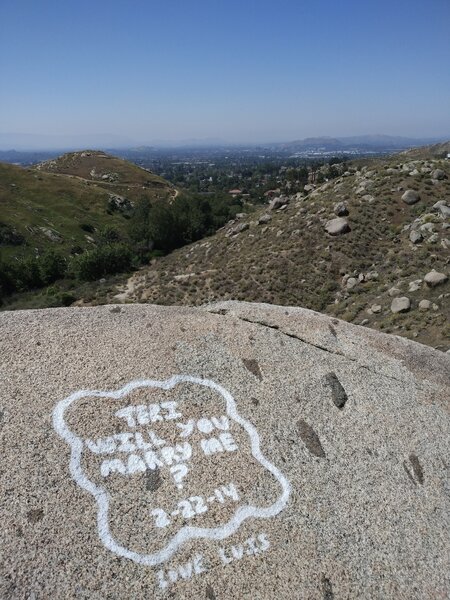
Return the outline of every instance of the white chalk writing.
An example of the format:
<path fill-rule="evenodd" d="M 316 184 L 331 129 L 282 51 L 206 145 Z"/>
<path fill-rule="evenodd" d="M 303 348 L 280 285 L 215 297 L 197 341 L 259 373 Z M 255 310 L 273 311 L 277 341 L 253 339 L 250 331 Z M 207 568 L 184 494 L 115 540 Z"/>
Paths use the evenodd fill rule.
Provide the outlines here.
<path fill-rule="evenodd" d="M 192 496 L 187 499 L 179 501 L 176 508 L 170 514 L 166 511 L 159 508 L 154 509 L 150 512 L 155 518 L 155 527 L 162 528 L 169 526 L 173 518 L 180 515 L 184 519 L 190 519 L 196 516 L 204 513 L 208 511 L 208 504 L 215 503 L 224 504 L 227 498 L 237 502 L 239 499 L 239 495 L 235 485 L 232 482 L 227 485 L 223 485 L 215 489 L 212 494 L 206 498 L 201 496 Z"/>
<path fill-rule="evenodd" d="M 71 447 L 70 471 L 76 482 L 94 497 L 98 507 L 97 524 L 99 536 L 104 546 L 116 554 L 143 565 L 153 566 L 166 562 L 186 541 L 198 539 L 223 540 L 236 532 L 245 520 L 252 518 L 264 519 L 277 515 L 286 505 L 290 492 L 290 484 L 279 470 L 262 455 L 257 430 L 238 413 L 235 400 L 227 390 L 213 381 L 186 375 L 176 375 L 165 381 L 149 380 L 132 381 L 117 391 L 79 390 L 58 403 L 54 410 L 53 421 L 55 430 Z M 118 484 L 125 485 L 129 477 L 142 477 L 145 473 L 149 516 L 138 523 L 136 529 L 149 527 L 155 534 L 146 536 L 153 550 L 145 555 L 140 542 L 137 551 L 119 544 L 120 531 L 112 532 L 109 482 L 114 482 L 112 489 Z M 220 472 L 219 465 L 223 463 L 227 473 L 243 462 L 233 460 L 234 454 L 250 451 L 252 457 L 278 485 L 272 503 L 257 506 L 245 489 L 230 483 L 217 485 L 208 495 L 201 489 L 191 489 L 197 480 L 189 475 L 202 461 L 209 460 L 214 464 L 213 470 L 203 467 L 199 474 Z M 111 416 L 110 402 L 114 404 L 113 413 L 118 420 L 114 433 L 101 437 L 90 436 L 84 439 L 70 430 L 65 420 L 66 410 L 84 397 L 99 403 L 99 415 Z M 189 402 L 191 395 L 178 395 L 177 400 L 135 404 L 130 403 L 129 395 L 136 391 L 142 395 L 146 388 L 168 393 L 181 384 L 201 386 L 203 399 L 205 390 L 225 407 L 225 414 L 207 412 L 193 419 Z M 270 546 L 263 533 L 242 543 L 219 547 L 217 558 L 224 564 L 263 552 Z M 161 588 L 205 571 L 206 567 L 201 554 L 196 554 L 191 560 L 173 569 L 161 570 L 158 574 Z M 181 498 L 177 495 L 185 484 L 192 494 Z M 248 445 L 241 444 L 242 434 L 247 435 Z M 170 479 L 159 473 L 165 469 L 171 474 Z M 217 515 L 221 513 L 227 517 L 221 522 Z M 163 506 L 154 506 L 156 497 Z M 128 529 L 123 539 L 130 540 Z M 121 426 L 129 430 L 117 432 Z M 85 462 L 84 454 L 92 459 Z M 160 486 L 173 485 L 172 489 Z M 208 526 L 208 519 L 214 523 Z"/>
<path fill-rule="evenodd" d="M 271 545 L 265 533 L 260 533 L 244 540 L 243 542 L 225 546 L 219 546 L 217 550 L 217 556 L 219 560 L 219 564 L 228 565 L 249 557 L 255 557 L 267 551 Z M 195 576 L 207 572 L 213 565 L 207 563 L 203 555 L 197 553 L 189 561 L 163 569 L 158 570 L 156 577 L 159 588 L 164 590 L 176 583 L 182 580 L 189 580 Z"/>
<path fill-rule="evenodd" d="M 138 425 L 148 425 L 149 423 L 153 423 L 181 418 L 181 414 L 176 412 L 177 402 L 163 402 L 144 405 L 128 406 L 119 410 L 114 414 L 117 416 L 126 419 L 128 427 L 135 427 Z"/>

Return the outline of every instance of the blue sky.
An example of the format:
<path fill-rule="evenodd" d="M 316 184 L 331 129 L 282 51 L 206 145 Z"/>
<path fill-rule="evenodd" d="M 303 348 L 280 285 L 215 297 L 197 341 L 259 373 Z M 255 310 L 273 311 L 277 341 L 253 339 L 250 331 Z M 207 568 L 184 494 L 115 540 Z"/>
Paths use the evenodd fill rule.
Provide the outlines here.
<path fill-rule="evenodd" d="M 246 142 L 288 140 L 317 135 L 351 135 L 375 133 L 416 136 L 450 136 L 450 0 L 276 0 L 109 0 L 0 0 L 0 133 L 10 132 L 57 135 L 111 134 L 140 143 L 195 138 L 219 138 L 227 141 Z"/>

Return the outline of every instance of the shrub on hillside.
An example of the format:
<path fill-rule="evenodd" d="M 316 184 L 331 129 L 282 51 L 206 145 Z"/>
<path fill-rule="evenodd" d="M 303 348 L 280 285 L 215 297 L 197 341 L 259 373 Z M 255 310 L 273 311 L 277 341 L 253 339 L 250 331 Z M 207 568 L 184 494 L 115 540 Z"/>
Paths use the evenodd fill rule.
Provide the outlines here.
<path fill-rule="evenodd" d="M 10 265 L 11 272 L 17 291 L 26 291 L 42 287 L 43 283 L 40 267 L 39 259 L 35 257 L 26 257 Z"/>
<path fill-rule="evenodd" d="M 222 195 L 206 198 L 199 195 L 183 193 L 176 197 L 171 204 L 156 203 L 152 205 L 146 198 L 138 202 L 133 215 L 130 221 L 129 234 L 136 250 L 142 258 L 154 249 L 167 253 L 186 244 L 193 242 L 213 233 L 241 210 L 241 206 L 236 204 L 232 205 L 229 198 Z"/>
<path fill-rule="evenodd" d="M 0 256 L 0 300 L 6 296 L 16 291 L 16 287 L 14 278 L 14 274 L 11 269 L 10 265 L 2 261 Z"/>
<path fill-rule="evenodd" d="M 92 281 L 100 278 L 106 275 L 127 271 L 132 269 L 133 255 L 129 247 L 122 244 L 108 244 L 85 252 L 83 254 L 72 259 L 72 268 L 75 276 L 79 279 L 85 281 Z"/>
<path fill-rule="evenodd" d="M 23 236 L 17 232 L 14 228 L 4 223 L 0 222 L 0 244 L 7 245 L 11 245 L 15 246 L 25 244 L 25 240 Z"/>
<path fill-rule="evenodd" d="M 64 277 L 66 272 L 67 266 L 66 259 L 61 255 L 52 249 L 45 252 L 39 260 L 39 265 L 42 282 L 46 285 L 50 284 Z"/>
<path fill-rule="evenodd" d="M 117 243 L 121 241 L 121 237 L 119 233 L 115 227 L 107 225 L 101 229 L 99 236 L 100 243 L 105 244 Z"/>

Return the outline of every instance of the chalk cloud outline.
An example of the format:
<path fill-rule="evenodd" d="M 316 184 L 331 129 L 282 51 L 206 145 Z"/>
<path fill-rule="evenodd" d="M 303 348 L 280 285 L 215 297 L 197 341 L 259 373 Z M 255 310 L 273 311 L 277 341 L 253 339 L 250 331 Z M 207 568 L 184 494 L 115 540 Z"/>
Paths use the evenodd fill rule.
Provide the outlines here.
<path fill-rule="evenodd" d="M 269 518 L 275 516 L 286 506 L 291 490 L 290 484 L 278 468 L 267 460 L 261 452 L 259 436 L 255 427 L 248 421 L 238 414 L 235 400 L 225 388 L 211 380 L 185 375 L 176 375 L 164 381 L 152 380 L 134 380 L 117 391 L 79 390 L 58 403 L 53 410 L 53 426 L 59 436 L 65 440 L 71 448 L 70 473 L 77 484 L 95 498 L 97 505 L 97 526 L 100 539 L 105 547 L 117 555 L 127 558 L 139 564 L 153 567 L 168 560 L 187 540 L 204 538 L 218 540 L 224 539 L 237 531 L 241 524 L 248 518 Z M 67 427 L 64 418 L 65 411 L 76 401 L 86 396 L 120 399 L 136 389 L 143 387 L 158 388 L 168 390 L 181 383 L 192 383 L 208 387 L 216 391 L 225 399 L 227 415 L 244 428 L 250 437 L 252 455 L 260 464 L 274 476 L 281 486 L 282 492 L 274 504 L 266 508 L 247 505 L 240 506 L 229 521 L 220 527 L 210 528 L 203 528 L 192 526 L 184 526 L 172 537 L 164 548 L 152 554 L 140 554 L 124 547 L 117 543 L 110 532 L 108 516 L 110 498 L 107 490 L 95 484 L 86 477 L 81 466 L 81 459 L 84 445 L 82 440 Z"/>

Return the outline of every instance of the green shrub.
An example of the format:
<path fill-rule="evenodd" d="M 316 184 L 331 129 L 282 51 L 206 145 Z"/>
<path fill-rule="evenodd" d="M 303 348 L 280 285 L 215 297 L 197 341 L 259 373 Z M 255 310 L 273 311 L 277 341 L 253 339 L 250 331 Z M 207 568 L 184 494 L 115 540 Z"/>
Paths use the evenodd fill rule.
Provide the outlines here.
<path fill-rule="evenodd" d="M 12 227 L 4 223 L 0 222 L 0 244 L 7 245 L 11 245 L 15 246 L 25 244 L 25 238 L 20 234 Z"/>
<path fill-rule="evenodd" d="M 106 275 L 127 271 L 132 268 L 133 255 L 129 247 L 123 244 L 109 244 L 84 252 L 83 254 L 72 259 L 72 266 L 75 276 L 79 279 L 85 281 L 92 281 L 100 278 Z"/>
<path fill-rule="evenodd" d="M 52 283 L 64 277 L 66 272 L 67 266 L 66 259 L 55 251 L 52 249 L 45 252 L 39 260 L 39 265 L 42 282 L 47 285 Z"/>
<path fill-rule="evenodd" d="M 121 241 L 121 237 L 117 229 L 112 226 L 106 225 L 100 232 L 100 243 L 106 244 L 117 243 Z"/>
<path fill-rule="evenodd" d="M 32 257 L 24 258 L 16 262 L 11 265 L 11 271 L 17 291 L 26 291 L 42 287 L 43 282 L 40 268 L 39 259 Z"/>
<path fill-rule="evenodd" d="M 0 300 L 6 296 L 17 290 L 15 281 L 14 274 L 9 264 L 3 262 L 0 257 Z"/>

